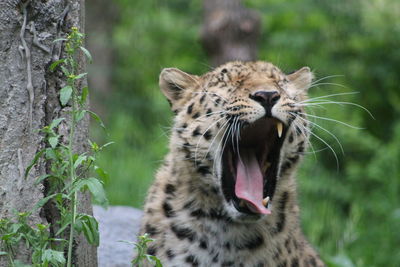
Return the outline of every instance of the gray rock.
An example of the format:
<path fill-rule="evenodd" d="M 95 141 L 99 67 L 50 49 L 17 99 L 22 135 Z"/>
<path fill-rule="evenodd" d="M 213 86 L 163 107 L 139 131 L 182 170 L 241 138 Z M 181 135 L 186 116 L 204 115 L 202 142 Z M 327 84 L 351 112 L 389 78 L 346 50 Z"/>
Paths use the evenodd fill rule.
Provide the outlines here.
<path fill-rule="evenodd" d="M 135 242 L 140 226 L 140 220 L 143 214 L 142 211 L 131 207 L 123 206 L 110 206 L 107 210 L 99 206 L 93 206 L 93 211 L 95 218 L 99 221 L 100 245 L 98 248 L 98 267 L 130 267 L 134 251 L 134 245 L 122 241 Z"/>

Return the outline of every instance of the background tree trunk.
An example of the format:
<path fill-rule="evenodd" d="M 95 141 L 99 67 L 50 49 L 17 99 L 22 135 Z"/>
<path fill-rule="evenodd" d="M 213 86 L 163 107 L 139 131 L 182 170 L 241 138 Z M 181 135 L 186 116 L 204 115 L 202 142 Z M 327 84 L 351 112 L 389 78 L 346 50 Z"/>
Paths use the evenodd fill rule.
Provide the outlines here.
<path fill-rule="evenodd" d="M 112 93 L 113 87 L 112 78 L 115 61 L 115 53 L 113 45 L 113 31 L 117 22 L 119 10 L 117 5 L 112 1 L 108 0 L 98 0 L 94 1 L 87 1 L 86 6 L 86 25 L 87 33 L 86 44 L 96 63 L 88 66 L 88 71 L 90 74 L 88 77 L 89 86 L 94 93 L 91 98 L 91 104 L 94 111 L 102 117 L 105 117 L 106 110 L 104 102 Z"/>
<path fill-rule="evenodd" d="M 249 61 L 257 59 L 257 43 L 260 32 L 260 16 L 256 11 L 245 8 L 242 4 L 240 0 L 204 0 L 203 4 L 204 10 L 204 22 L 201 35 L 203 46 L 209 55 L 213 66 L 217 66 L 228 61 L 237 60 Z"/>
<path fill-rule="evenodd" d="M 13 217 L 15 210 L 19 212 L 28 211 L 41 199 L 46 195 L 48 187 L 45 183 L 38 186 L 34 185 L 35 178 L 46 173 L 47 166 L 45 162 L 41 161 L 31 170 L 28 177 L 24 180 L 24 172 L 36 153 L 44 147 L 43 136 L 37 131 L 58 117 L 68 117 L 69 107 L 61 107 L 58 98 L 58 92 L 65 84 L 65 78 L 58 72 L 49 72 L 49 64 L 63 56 L 62 42 L 52 43 L 56 38 L 65 37 L 71 27 L 76 26 L 82 33 L 84 29 L 84 0 L 61 0 L 35 1 L 1 0 L 0 5 L 0 154 L 0 218 Z M 74 264 L 78 266 L 97 266 L 96 248 L 87 244 L 81 236 L 76 239 L 75 245 Z M 58 212 L 52 205 L 48 205 L 32 215 L 32 225 L 38 223 L 51 224 L 50 232 L 54 232 L 54 222 L 59 216 Z M 76 129 L 76 152 L 87 150 L 88 128 L 89 121 L 86 117 Z M 78 210 L 91 214 L 92 210 L 89 197 L 81 194 Z M 30 252 L 21 246 L 17 258 L 29 263 Z M 0 255 L 0 266 L 8 266 L 8 261 Z M 83 55 L 79 60 L 81 69 L 85 69 L 85 63 Z M 63 131 L 68 134 L 68 128 L 66 124 Z"/>

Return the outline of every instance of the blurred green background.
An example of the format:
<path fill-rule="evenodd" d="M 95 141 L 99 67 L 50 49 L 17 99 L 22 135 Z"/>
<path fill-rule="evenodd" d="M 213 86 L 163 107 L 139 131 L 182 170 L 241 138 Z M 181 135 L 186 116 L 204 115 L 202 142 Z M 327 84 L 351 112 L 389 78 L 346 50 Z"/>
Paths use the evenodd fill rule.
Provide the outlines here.
<path fill-rule="evenodd" d="M 370 110 L 375 119 L 362 109 L 352 105 L 339 105 L 329 104 L 308 110 L 313 114 L 334 119 L 362 128 L 357 130 L 338 123 L 316 119 L 317 123 L 337 136 L 344 149 L 344 155 L 335 139 L 325 131 L 314 127 L 314 132 L 332 146 L 339 158 L 339 167 L 332 152 L 316 138 L 311 139 L 316 152 L 306 156 L 298 175 L 299 192 L 302 211 L 302 224 L 306 235 L 330 266 L 400 266 L 400 20 L 400 0 L 248 0 L 243 2 L 246 6 L 258 10 L 262 17 L 262 32 L 259 44 L 259 58 L 273 63 L 288 72 L 306 65 L 311 67 L 318 79 L 333 75 L 340 75 L 320 81 L 320 85 L 309 89 L 312 97 L 349 92 L 359 93 L 332 97 L 336 101 L 357 103 Z M 111 174 L 106 186 L 111 205 L 128 205 L 141 208 L 147 189 L 166 150 L 172 115 L 158 88 L 158 74 L 163 67 L 177 67 L 190 73 L 201 74 L 210 69 L 208 59 L 199 42 L 202 19 L 202 1 L 172 0 L 113 0 L 87 1 L 87 29 L 88 45 L 94 56 L 94 64 L 90 67 L 93 107 L 103 118 L 107 127 L 108 136 L 93 126 L 92 135 L 100 142 L 115 141 L 101 156 L 102 166 Z"/>

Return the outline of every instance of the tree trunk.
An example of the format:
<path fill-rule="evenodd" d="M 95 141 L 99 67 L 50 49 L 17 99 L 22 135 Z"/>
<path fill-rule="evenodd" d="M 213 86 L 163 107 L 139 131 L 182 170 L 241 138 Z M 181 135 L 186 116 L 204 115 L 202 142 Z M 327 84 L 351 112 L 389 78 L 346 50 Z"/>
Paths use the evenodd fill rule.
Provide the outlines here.
<path fill-rule="evenodd" d="M 99 0 L 95 1 L 87 1 L 86 6 L 87 11 L 86 15 L 87 43 L 87 47 L 95 60 L 95 64 L 88 66 L 88 71 L 90 75 L 88 78 L 89 87 L 93 89 L 94 94 L 91 98 L 91 104 L 94 111 L 102 117 L 106 116 L 106 108 L 104 102 L 109 97 L 113 90 L 112 75 L 112 70 L 114 69 L 115 53 L 112 40 L 113 30 L 117 22 L 119 10 L 117 6 L 113 1 L 107 0 Z M 100 16 L 102 19 L 98 20 Z"/>
<path fill-rule="evenodd" d="M 95 65 L 88 66 L 90 71 L 90 76 L 88 77 L 89 83 L 97 92 L 105 95 L 109 94 L 113 87 L 111 77 L 114 61 L 113 41 L 109 41 L 113 38 L 113 32 L 118 16 L 118 9 L 116 4 L 109 0 L 98 0 L 96 1 L 87 1 L 86 6 L 88 11 L 86 15 L 86 29 L 88 30 L 87 41 L 87 46 L 93 57 L 97 60 Z M 100 16 L 102 19 L 98 20 Z"/>
<path fill-rule="evenodd" d="M 203 4 L 204 10 L 204 23 L 202 31 L 202 38 L 203 46 L 209 55 L 213 66 L 217 66 L 228 61 L 237 60 L 248 61 L 257 59 L 257 43 L 260 32 L 260 17 L 258 13 L 252 10 L 243 7 L 240 0 L 204 0 Z"/>
<path fill-rule="evenodd" d="M 44 161 L 39 161 L 31 170 L 29 175 L 25 180 L 24 173 L 26 168 L 33 159 L 35 154 L 45 146 L 43 136 L 37 131 L 49 124 L 55 118 L 68 116 L 69 107 L 62 107 L 59 102 L 58 92 L 66 83 L 65 78 L 57 72 L 49 72 L 49 64 L 63 56 L 62 42 L 53 43 L 55 39 L 65 37 L 71 27 L 76 26 L 83 33 L 84 25 L 84 0 L 50 0 L 46 1 L 14 0 L 1 0 L 0 5 L 0 157 L 0 218 L 9 218 L 14 216 L 14 211 L 22 212 L 31 210 L 36 203 L 46 195 L 49 185 L 45 183 L 38 186 L 34 184 L 35 178 L 46 173 L 48 167 Z M 96 248 L 88 245 L 80 235 L 75 241 L 74 260 L 75 266 L 97 266 Z M 50 232 L 54 232 L 55 221 L 59 216 L 58 211 L 51 205 L 47 205 L 43 209 L 32 214 L 31 221 L 32 225 L 37 223 L 50 224 Z M 76 151 L 81 152 L 87 149 L 88 129 L 89 118 L 85 118 L 77 128 L 76 133 Z M 81 194 L 78 210 L 91 214 L 92 210 L 89 197 Z M 31 252 L 22 246 L 17 252 L 17 258 L 25 262 L 29 262 Z M 0 255 L 0 266 L 8 266 L 7 259 Z M 85 62 L 82 56 L 79 64 L 81 69 L 85 69 Z M 68 132 L 67 124 L 64 132 Z"/>

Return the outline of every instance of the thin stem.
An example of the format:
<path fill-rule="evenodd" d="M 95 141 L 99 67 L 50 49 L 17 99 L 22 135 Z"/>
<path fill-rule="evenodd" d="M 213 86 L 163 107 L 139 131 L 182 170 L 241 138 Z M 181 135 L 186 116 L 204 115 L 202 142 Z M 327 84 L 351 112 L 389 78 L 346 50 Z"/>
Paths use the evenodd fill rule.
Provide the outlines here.
<path fill-rule="evenodd" d="M 9 251 L 8 255 L 10 264 L 11 264 L 11 267 L 14 267 L 15 266 L 13 258 L 13 256 L 10 252 L 12 251 L 12 247 L 8 245 L 5 246 L 9 248 L 7 250 Z"/>
<path fill-rule="evenodd" d="M 73 185 L 76 179 L 76 175 L 74 167 L 73 156 L 73 145 L 76 120 L 75 122 L 76 104 L 76 94 L 73 79 L 70 83 L 72 90 L 72 96 L 71 98 L 72 102 L 72 106 L 70 131 L 68 149 L 69 154 L 70 176 L 71 182 L 71 186 Z M 74 226 L 76 221 L 77 205 L 77 193 L 75 190 L 71 203 L 71 215 L 72 219 L 70 227 L 70 233 L 68 245 L 67 267 L 72 267 L 72 253 L 74 237 Z M 74 72 L 74 66 L 72 66 L 72 72 Z"/>

